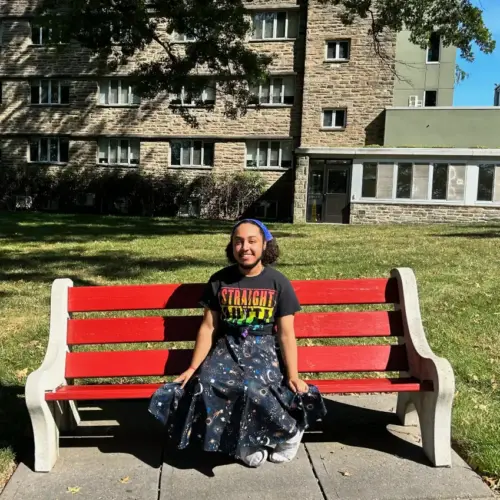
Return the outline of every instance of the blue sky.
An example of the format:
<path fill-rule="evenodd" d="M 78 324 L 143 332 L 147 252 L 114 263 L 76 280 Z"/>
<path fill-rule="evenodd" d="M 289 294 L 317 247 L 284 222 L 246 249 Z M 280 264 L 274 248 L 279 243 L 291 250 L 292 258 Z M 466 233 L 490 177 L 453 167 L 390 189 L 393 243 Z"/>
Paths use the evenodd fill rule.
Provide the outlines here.
<path fill-rule="evenodd" d="M 492 54 L 486 55 L 475 49 L 475 59 L 473 63 L 468 63 L 461 59 L 457 51 L 457 62 L 462 69 L 469 73 L 469 77 L 455 87 L 454 101 L 454 106 L 489 106 L 493 104 L 494 87 L 496 83 L 500 84 L 500 0 L 474 0 L 473 2 L 484 10 L 483 17 L 486 25 L 493 32 L 493 37 L 497 42 L 497 47 Z"/>

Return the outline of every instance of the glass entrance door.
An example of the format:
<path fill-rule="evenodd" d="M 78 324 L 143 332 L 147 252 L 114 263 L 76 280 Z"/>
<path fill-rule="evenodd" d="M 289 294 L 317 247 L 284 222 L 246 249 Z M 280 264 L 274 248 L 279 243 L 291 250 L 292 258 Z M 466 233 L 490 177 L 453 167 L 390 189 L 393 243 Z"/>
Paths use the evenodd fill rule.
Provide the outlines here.
<path fill-rule="evenodd" d="M 324 167 L 318 168 L 312 166 L 309 176 L 308 193 L 307 220 L 309 222 L 323 222 L 324 190 Z"/>
<path fill-rule="evenodd" d="M 308 189 L 307 222 L 349 223 L 349 218 L 350 185 L 351 167 L 351 162 L 339 160 L 311 160 Z"/>

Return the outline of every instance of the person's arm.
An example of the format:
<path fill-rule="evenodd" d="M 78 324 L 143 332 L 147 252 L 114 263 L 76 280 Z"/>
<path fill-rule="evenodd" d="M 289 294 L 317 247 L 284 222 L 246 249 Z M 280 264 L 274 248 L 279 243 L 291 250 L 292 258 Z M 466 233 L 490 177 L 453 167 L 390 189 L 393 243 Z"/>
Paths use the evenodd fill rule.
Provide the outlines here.
<path fill-rule="evenodd" d="M 298 369 L 298 360 L 297 345 L 294 328 L 294 314 L 277 318 L 278 334 L 278 338 L 280 345 L 282 354 L 286 369 L 286 375 L 288 379 L 288 384 L 291 390 L 295 392 L 307 392 L 308 388 L 307 384 L 299 378 Z"/>
<path fill-rule="evenodd" d="M 217 330 L 219 318 L 219 313 L 205 307 L 203 320 L 198 332 L 194 350 L 190 367 L 177 378 L 173 381 L 177 383 L 182 383 L 181 387 L 183 388 L 191 377 L 206 358 L 213 344 L 214 334 Z"/>

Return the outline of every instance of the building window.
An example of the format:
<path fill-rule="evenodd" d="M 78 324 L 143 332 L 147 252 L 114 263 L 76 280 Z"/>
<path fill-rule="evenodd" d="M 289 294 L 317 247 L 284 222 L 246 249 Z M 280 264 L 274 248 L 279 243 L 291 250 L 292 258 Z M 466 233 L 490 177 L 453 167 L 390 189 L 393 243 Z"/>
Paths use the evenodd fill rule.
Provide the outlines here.
<path fill-rule="evenodd" d="M 216 91 L 215 86 L 215 82 L 204 89 L 201 94 L 196 94 L 187 92 L 183 86 L 180 94 L 171 94 L 170 99 L 171 105 L 186 106 L 211 106 L 215 104 Z"/>
<path fill-rule="evenodd" d="M 196 167 L 212 167 L 214 162 L 214 143 L 210 142 L 206 142 L 199 140 L 185 140 L 181 141 L 175 141 L 171 143 L 171 166 Z"/>
<path fill-rule="evenodd" d="M 478 186 L 477 195 L 477 201 L 493 201 L 494 197 L 495 175 L 495 165 L 480 165 L 479 168 Z"/>
<path fill-rule="evenodd" d="M 39 163 L 67 163 L 69 159 L 69 143 L 68 139 L 58 138 L 35 138 L 30 141 L 29 148 L 29 161 Z"/>
<path fill-rule="evenodd" d="M 293 152 L 292 151 L 292 141 L 249 141 L 246 146 L 247 150 L 246 157 L 246 166 L 249 168 L 290 168 L 292 165 Z"/>
<path fill-rule="evenodd" d="M 295 83 L 295 76 L 284 76 L 282 77 L 271 77 L 266 83 L 256 86 L 251 89 L 253 96 L 251 103 L 266 105 L 272 104 L 293 105 L 294 101 Z"/>
<path fill-rule="evenodd" d="M 397 175 L 396 198 L 411 198 L 412 186 L 412 175 L 413 165 L 410 163 L 402 163 L 398 165 Z"/>
<path fill-rule="evenodd" d="M 440 58 L 440 38 L 439 34 L 433 32 L 430 38 L 429 45 L 427 51 L 427 63 L 434 63 L 439 62 Z"/>
<path fill-rule="evenodd" d="M 350 56 L 350 41 L 327 41 L 326 44 L 326 61 L 345 61 L 349 60 Z"/>
<path fill-rule="evenodd" d="M 98 141 L 98 164 L 111 165 L 135 166 L 139 165 L 140 157 L 140 143 L 138 140 L 126 139 L 117 139 L 103 138 Z"/>
<path fill-rule="evenodd" d="M 173 36 L 173 40 L 176 42 L 194 42 L 196 41 L 196 37 L 193 35 L 187 35 L 179 33 L 175 33 L 175 31 L 172 36 Z"/>
<path fill-rule="evenodd" d="M 431 195 L 432 199 L 441 200 L 447 200 L 448 172 L 448 164 L 433 164 L 432 186 Z"/>
<path fill-rule="evenodd" d="M 362 198 L 376 198 L 377 178 L 377 163 L 364 163 L 363 166 L 362 192 Z"/>
<path fill-rule="evenodd" d="M 322 115 L 322 127 L 329 129 L 341 129 L 345 128 L 346 124 L 346 110 L 342 109 L 337 109 L 333 110 L 323 110 Z"/>
<path fill-rule="evenodd" d="M 435 90 L 426 90 L 425 93 L 424 99 L 424 103 L 425 107 L 436 107 L 437 105 L 437 91 Z"/>
<path fill-rule="evenodd" d="M 40 45 L 63 44 L 68 43 L 70 40 L 62 36 L 62 34 L 52 28 L 43 27 L 35 23 L 31 23 L 31 39 L 33 45 Z"/>
<path fill-rule="evenodd" d="M 138 106 L 140 103 L 140 98 L 135 94 L 132 86 L 124 80 L 111 79 L 99 82 L 99 105 L 116 106 Z"/>
<path fill-rule="evenodd" d="M 69 85 L 63 83 L 59 80 L 39 80 L 31 83 L 31 104 L 35 104 L 60 105 L 69 104 L 69 93 L 70 89 Z"/>
<path fill-rule="evenodd" d="M 256 40 L 277 39 L 296 38 L 298 33 L 298 12 L 294 11 L 280 11 L 278 12 L 261 12 L 253 14 L 253 33 L 252 38 Z"/>

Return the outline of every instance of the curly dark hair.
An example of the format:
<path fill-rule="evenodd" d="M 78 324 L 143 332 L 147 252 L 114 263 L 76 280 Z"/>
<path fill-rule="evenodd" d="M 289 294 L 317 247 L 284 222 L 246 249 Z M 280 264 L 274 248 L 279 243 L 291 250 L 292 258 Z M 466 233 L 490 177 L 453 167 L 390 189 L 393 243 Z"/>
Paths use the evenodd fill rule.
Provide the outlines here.
<path fill-rule="evenodd" d="M 280 255 L 280 250 L 278 244 L 274 238 L 266 243 L 266 247 L 262 255 L 262 265 L 267 266 L 274 264 L 278 259 Z M 232 242 L 232 237 L 235 230 L 238 226 L 235 226 L 231 235 L 231 238 L 226 248 L 226 256 L 229 262 L 233 264 L 238 263 L 234 256 Z M 257 228 L 258 227 L 264 240 L 265 237 L 263 232 L 260 227 L 255 224 Z M 253 224 L 250 220 L 248 223 Z"/>

